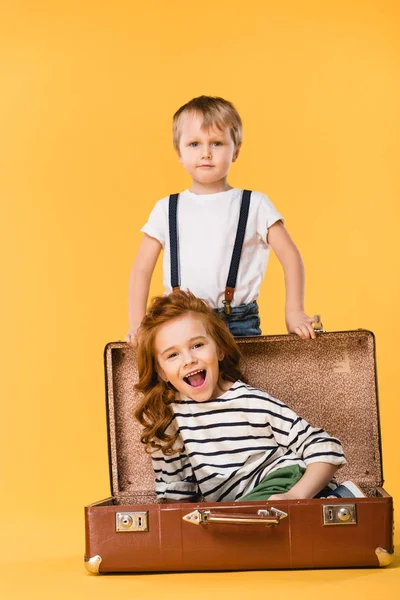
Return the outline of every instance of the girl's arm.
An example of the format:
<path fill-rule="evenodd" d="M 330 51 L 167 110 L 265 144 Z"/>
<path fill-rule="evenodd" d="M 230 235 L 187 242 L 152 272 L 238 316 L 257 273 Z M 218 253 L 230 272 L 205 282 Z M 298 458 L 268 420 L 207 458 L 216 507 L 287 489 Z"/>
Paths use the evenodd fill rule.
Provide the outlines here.
<path fill-rule="evenodd" d="M 197 500 L 199 491 L 195 476 L 189 459 L 184 449 L 180 452 L 167 457 L 159 450 L 155 452 L 151 455 L 154 473 L 155 473 L 155 490 L 158 498 L 171 502 L 188 502 Z"/>
<path fill-rule="evenodd" d="M 268 243 L 272 248 L 283 268 L 285 280 L 286 298 L 285 314 L 286 318 L 286 324 L 288 332 L 295 333 L 303 339 L 315 338 L 316 336 L 312 327 L 313 319 L 306 315 L 304 311 L 304 267 L 300 253 L 281 221 L 277 221 L 268 229 L 267 238 Z"/>
<path fill-rule="evenodd" d="M 130 345 L 134 345 L 135 341 L 135 335 L 145 314 L 151 278 L 153 272 L 162 247 L 159 241 L 145 234 L 139 248 L 137 255 L 131 270 L 129 285 L 129 329 L 126 340 Z"/>
<path fill-rule="evenodd" d="M 305 472 L 302 477 L 288 492 L 281 494 L 275 494 L 270 497 L 269 500 L 299 499 L 312 498 L 326 486 L 331 480 L 339 466 L 328 463 L 320 462 L 315 462 L 308 465 Z"/>
<path fill-rule="evenodd" d="M 344 454 L 340 441 L 321 428 L 314 427 L 288 407 L 282 404 L 281 415 L 276 414 L 271 420 L 272 432 L 278 445 L 291 451 L 306 464 L 306 470 L 302 478 L 285 494 L 274 495 L 272 499 L 312 498 L 330 482 L 337 469 L 347 463 Z M 277 412 L 276 406 L 273 411 Z"/>

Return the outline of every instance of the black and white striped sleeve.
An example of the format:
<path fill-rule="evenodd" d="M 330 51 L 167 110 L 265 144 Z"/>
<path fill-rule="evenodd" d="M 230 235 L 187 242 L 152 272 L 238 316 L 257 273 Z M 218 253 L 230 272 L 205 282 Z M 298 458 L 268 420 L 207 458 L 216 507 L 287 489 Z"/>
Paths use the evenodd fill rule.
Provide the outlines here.
<path fill-rule="evenodd" d="M 198 486 L 192 468 L 191 464 L 184 450 L 176 454 L 165 456 L 160 450 L 152 454 L 152 462 L 155 475 L 155 490 L 158 498 L 167 500 L 182 501 L 191 501 L 196 499 L 198 492 Z"/>
<path fill-rule="evenodd" d="M 303 460 L 306 465 L 316 462 L 325 462 L 340 466 L 346 464 L 346 460 L 344 454 L 343 449 L 339 440 L 329 435 L 324 429 L 314 427 L 287 406 L 281 403 L 280 408 L 276 407 L 275 412 L 271 420 L 272 431 L 278 444 L 291 450 L 299 459 Z"/>
<path fill-rule="evenodd" d="M 338 439 L 331 436 L 322 428 L 316 428 L 312 426 L 306 421 L 292 412 L 294 419 L 288 435 L 288 447 L 308 465 L 315 462 L 324 462 L 339 466 L 346 464 L 346 461 L 341 443 Z"/>

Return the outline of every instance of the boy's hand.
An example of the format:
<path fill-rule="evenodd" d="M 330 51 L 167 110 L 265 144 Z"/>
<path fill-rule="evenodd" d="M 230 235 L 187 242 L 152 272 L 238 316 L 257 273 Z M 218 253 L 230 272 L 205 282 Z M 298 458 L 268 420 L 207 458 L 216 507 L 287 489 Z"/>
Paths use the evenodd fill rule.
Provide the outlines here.
<path fill-rule="evenodd" d="M 289 333 L 295 333 L 302 339 L 315 339 L 316 335 L 312 325 L 315 319 L 308 316 L 302 311 L 286 311 L 286 326 Z"/>

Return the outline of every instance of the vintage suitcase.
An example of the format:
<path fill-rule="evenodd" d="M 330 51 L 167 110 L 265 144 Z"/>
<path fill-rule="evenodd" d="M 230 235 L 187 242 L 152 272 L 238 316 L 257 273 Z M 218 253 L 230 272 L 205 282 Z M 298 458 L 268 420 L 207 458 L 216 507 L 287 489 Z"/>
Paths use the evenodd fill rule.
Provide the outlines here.
<path fill-rule="evenodd" d="M 327 568 L 332 567 L 376 567 L 390 565 L 393 555 L 393 518 L 392 497 L 382 488 L 383 478 L 375 364 L 375 343 L 373 333 L 363 330 L 319 334 L 316 340 L 304 341 L 293 335 L 239 339 L 245 373 L 251 384 L 282 400 L 312 424 L 319 425 L 342 441 L 348 464 L 337 473 L 338 481 L 353 480 L 361 486 L 368 497 L 353 499 L 317 499 L 236 503 L 159 503 L 153 491 L 154 479 L 151 462 L 139 440 L 139 426 L 132 416 L 138 393 L 133 389 L 137 378 L 135 351 L 122 342 L 108 344 L 105 353 L 109 456 L 112 497 L 85 507 L 86 535 L 85 565 L 89 573 Z"/>

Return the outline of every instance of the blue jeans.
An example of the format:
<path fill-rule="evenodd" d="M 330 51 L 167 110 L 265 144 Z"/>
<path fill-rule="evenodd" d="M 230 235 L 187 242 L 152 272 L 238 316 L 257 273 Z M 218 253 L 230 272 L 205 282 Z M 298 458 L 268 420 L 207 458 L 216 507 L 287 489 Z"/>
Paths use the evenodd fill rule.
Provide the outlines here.
<path fill-rule="evenodd" d="M 320 491 L 314 498 L 326 498 L 329 496 L 334 496 L 338 498 L 354 498 L 354 495 L 346 486 L 340 485 L 333 490 L 327 487 Z"/>
<path fill-rule="evenodd" d="M 257 302 L 255 301 L 248 304 L 244 304 L 237 306 L 231 307 L 231 314 L 227 315 L 222 307 L 213 310 L 221 316 L 233 336 L 239 337 L 248 336 L 257 336 L 261 335 L 259 312 Z"/>

